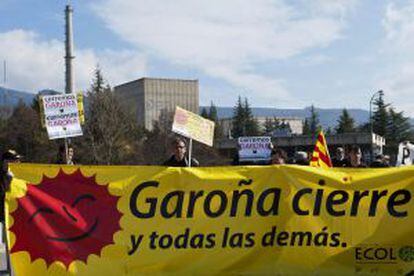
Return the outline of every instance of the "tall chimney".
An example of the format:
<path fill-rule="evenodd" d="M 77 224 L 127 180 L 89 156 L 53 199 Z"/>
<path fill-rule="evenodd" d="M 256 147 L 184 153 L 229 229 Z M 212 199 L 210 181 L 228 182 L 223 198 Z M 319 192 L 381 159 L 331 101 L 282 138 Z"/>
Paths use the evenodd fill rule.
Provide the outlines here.
<path fill-rule="evenodd" d="M 72 60 L 74 59 L 73 52 L 73 43 L 72 20 L 72 16 L 73 10 L 71 6 L 66 4 L 65 13 L 65 54 L 66 52 L 65 59 L 65 69 L 66 67 L 65 76 L 65 93 L 73 93 L 74 91 L 74 82 L 73 73 Z"/>

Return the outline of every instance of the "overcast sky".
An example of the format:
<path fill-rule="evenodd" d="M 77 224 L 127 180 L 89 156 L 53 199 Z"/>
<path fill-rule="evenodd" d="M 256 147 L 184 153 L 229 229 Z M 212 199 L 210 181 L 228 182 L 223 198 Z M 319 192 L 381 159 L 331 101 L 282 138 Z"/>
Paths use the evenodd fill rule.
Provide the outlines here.
<path fill-rule="evenodd" d="M 414 116 L 414 1 L 356 0 L 256 0 L 252 1 L 242 0 L 101 0 L 87 1 L 73 0 L 72 4 L 74 9 L 75 79 L 77 91 L 89 88 L 95 66 L 99 64 L 105 77 L 112 86 L 143 77 L 198 79 L 200 83 L 200 104 L 209 104 L 211 100 L 218 106 L 233 106 L 238 96 L 247 97 L 254 107 L 301 108 L 313 104 L 318 107 L 355 108 L 368 109 L 371 95 L 381 89 L 385 91 L 385 99 L 407 115 Z M 64 8 L 67 1 L 11 0 L 0 0 L 0 59 L 7 61 L 7 87 L 33 92 L 46 88 L 64 90 Z M 4 84 L 1 77 L 0 85 Z"/>

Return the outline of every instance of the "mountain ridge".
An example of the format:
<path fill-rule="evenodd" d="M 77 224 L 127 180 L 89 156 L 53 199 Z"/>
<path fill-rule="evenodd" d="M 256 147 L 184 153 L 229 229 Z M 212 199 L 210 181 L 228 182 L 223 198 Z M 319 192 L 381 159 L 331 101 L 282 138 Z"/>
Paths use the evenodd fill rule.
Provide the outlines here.
<path fill-rule="evenodd" d="M 302 109 L 287 109 L 277 108 L 251 107 L 254 116 L 261 117 L 292 117 L 304 119 L 310 116 L 310 107 L 306 107 Z M 25 104 L 30 105 L 37 94 L 32 93 L 0 86 L 0 106 L 16 106 L 21 99 Z M 329 127 L 333 129 L 337 125 L 337 121 L 342 112 L 343 108 L 314 108 L 319 115 L 320 124 L 325 128 Z M 357 125 L 368 123 L 369 115 L 369 111 L 363 109 L 351 108 L 347 110 L 354 119 Z M 217 110 L 219 119 L 227 118 L 231 118 L 233 113 L 233 107 L 219 107 L 218 105 Z M 209 106 L 199 106 L 199 114 L 203 108 L 209 109 Z M 414 119 L 410 118 L 411 125 L 414 125 Z M 41 90 L 47 92 L 53 90 Z"/>

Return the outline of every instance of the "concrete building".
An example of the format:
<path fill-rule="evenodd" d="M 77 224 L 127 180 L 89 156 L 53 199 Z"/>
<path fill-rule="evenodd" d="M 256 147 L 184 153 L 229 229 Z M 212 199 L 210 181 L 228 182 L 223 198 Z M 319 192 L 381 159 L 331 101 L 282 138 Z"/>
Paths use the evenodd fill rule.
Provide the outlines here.
<path fill-rule="evenodd" d="M 173 114 L 177 105 L 198 115 L 199 103 L 199 87 L 198 80 L 167 79 L 155 78 L 143 78 L 119 85 L 114 88 L 116 93 L 119 97 L 122 104 L 134 113 L 138 121 L 139 125 L 145 126 L 146 129 L 151 130 L 153 126 L 153 122 L 158 120 L 162 112 L 167 112 L 167 114 Z"/>
<path fill-rule="evenodd" d="M 301 135 L 303 132 L 303 119 L 294 117 L 276 117 L 280 124 L 288 124 L 290 127 L 290 133 L 275 133 L 275 135 L 270 134 L 272 135 L 270 136 L 280 136 Z M 232 122 L 232 118 L 225 118 L 220 120 L 223 130 L 223 134 L 228 137 L 231 136 Z M 261 131 L 264 131 L 264 126 L 267 118 L 268 119 L 274 119 L 274 117 L 263 117 L 259 116 L 261 117 L 255 117 L 258 123 L 259 127 Z"/>

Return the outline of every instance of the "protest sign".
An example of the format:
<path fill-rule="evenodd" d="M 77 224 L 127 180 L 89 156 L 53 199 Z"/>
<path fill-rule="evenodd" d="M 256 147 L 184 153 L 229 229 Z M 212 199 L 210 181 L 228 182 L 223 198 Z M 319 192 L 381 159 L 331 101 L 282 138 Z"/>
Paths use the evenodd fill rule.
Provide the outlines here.
<path fill-rule="evenodd" d="M 48 133 L 49 139 L 53 139 L 73 137 L 82 135 L 82 130 L 80 124 L 78 105 L 78 101 L 75 94 L 62 94 L 60 95 L 42 96 L 42 101 L 44 116 L 45 123 Z"/>
<path fill-rule="evenodd" d="M 412 144 L 409 142 L 404 142 L 399 144 L 399 149 L 398 153 L 396 166 L 404 166 L 411 165 L 413 164 L 414 154 L 414 144 Z"/>
<path fill-rule="evenodd" d="M 207 145 L 212 147 L 213 143 L 214 133 L 214 129 L 215 123 L 198 115 L 177 106 L 175 112 L 172 130 L 174 132 Z"/>
<path fill-rule="evenodd" d="M 366 169 L 362 170 L 328 169 L 289 165 L 250 167 L 181 168 L 117 166 L 67 166 L 24 164 L 12 164 L 11 169 L 15 176 L 6 200 L 6 216 L 13 269 L 16 275 L 64 275 L 69 274 L 92 275 L 283 275 L 348 275 L 356 273 L 367 274 L 372 273 L 388 275 L 393 274 L 408 275 L 414 268 L 414 207 L 412 195 L 414 191 L 414 167 L 392 168 L 385 170 Z"/>
<path fill-rule="evenodd" d="M 239 158 L 239 162 L 250 161 L 270 161 L 272 148 L 271 137 L 260 136 L 256 137 L 238 137 L 238 145 L 239 149 L 238 152 Z"/>

